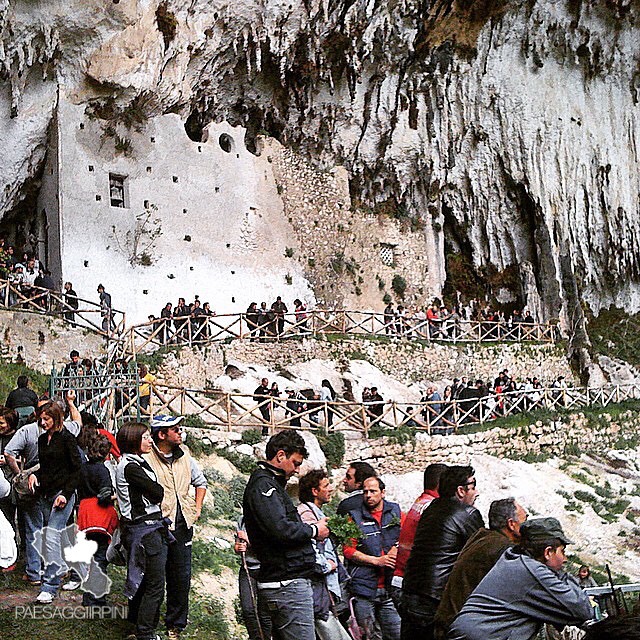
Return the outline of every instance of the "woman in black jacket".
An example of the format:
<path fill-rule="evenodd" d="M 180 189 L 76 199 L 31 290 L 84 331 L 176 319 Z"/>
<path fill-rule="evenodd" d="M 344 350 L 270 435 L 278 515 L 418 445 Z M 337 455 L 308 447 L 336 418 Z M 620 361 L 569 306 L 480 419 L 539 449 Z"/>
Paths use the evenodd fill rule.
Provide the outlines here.
<path fill-rule="evenodd" d="M 151 451 L 152 441 L 149 429 L 146 425 L 135 423 L 125 423 L 117 434 L 117 443 L 122 455 L 116 471 L 116 492 L 121 515 L 121 539 L 128 553 L 127 577 L 124 592 L 129 599 L 128 619 L 136 624 L 136 639 L 141 640 L 155 640 L 164 593 L 168 542 L 173 539 L 168 530 L 169 521 L 162 517 L 161 507 L 164 491 L 150 465 L 141 456 Z"/>
<path fill-rule="evenodd" d="M 34 493 L 38 488 L 38 496 L 36 505 L 38 518 L 37 527 L 44 535 L 42 555 L 45 560 L 41 591 L 35 600 L 42 604 L 48 604 L 52 602 L 60 586 L 62 575 L 68 570 L 63 558 L 61 545 L 62 533 L 66 526 L 75 504 L 75 492 L 80 479 L 81 458 L 76 438 L 63 426 L 64 414 L 57 402 L 50 402 L 40 408 L 39 423 L 44 432 L 38 439 L 39 470 L 29 476 L 29 487 Z M 47 527 L 45 536 L 44 527 Z"/>

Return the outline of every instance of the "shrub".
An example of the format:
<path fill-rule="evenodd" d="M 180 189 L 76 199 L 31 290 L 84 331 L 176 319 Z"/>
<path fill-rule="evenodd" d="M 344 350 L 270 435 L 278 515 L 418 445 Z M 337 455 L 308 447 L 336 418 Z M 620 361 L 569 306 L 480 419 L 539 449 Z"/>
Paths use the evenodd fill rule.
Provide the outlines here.
<path fill-rule="evenodd" d="M 256 467 L 257 461 L 252 457 L 221 447 L 215 449 L 215 453 L 231 462 L 240 472 L 247 475 L 251 474 Z"/>
<path fill-rule="evenodd" d="M 133 148 L 132 142 L 130 138 L 124 137 L 117 134 L 115 136 L 114 146 L 116 153 L 121 153 L 127 157 L 131 155 Z"/>
<path fill-rule="evenodd" d="M 405 294 L 407 286 L 406 279 L 402 276 L 398 274 L 393 276 L 391 287 L 394 292 L 400 299 L 404 299 Z"/>
<path fill-rule="evenodd" d="M 262 434 L 260 429 L 250 429 L 243 432 L 241 436 L 241 441 L 246 444 L 254 445 L 262 441 Z"/>
<path fill-rule="evenodd" d="M 192 436 L 188 438 L 187 443 L 190 451 L 193 455 L 197 457 L 203 455 L 208 455 L 212 450 L 212 445 L 206 441 L 200 438 L 198 438 L 190 434 Z"/>
<path fill-rule="evenodd" d="M 318 440 L 321 448 L 325 455 L 328 468 L 339 468 L 342 464 L 345 453 L 345 445 L 344 434 L 340 432 L 330 433 L 331 434 L 319 433 L 318 436 Z"/>
<path fill-rule="evenodd" d="M 214 575 L 219 575 L 224 567 L 237 568 L 239 563 L 238 557 L 232 549 L 220 549 L 214 543 L 199 539 L 193 539 L 193 556 L 192 564 L 194 573 L 205 571 L 212 573 Z"/>
<path fill-rule="evenodd" d="M 174 13 L 168 11 L 168 2 L 162 2 L 158 7 L 156 11 L 156 22 L 159 30 L 163 36 L 165 51 L 171 42 L 176 36 L 178 22 Z"/>

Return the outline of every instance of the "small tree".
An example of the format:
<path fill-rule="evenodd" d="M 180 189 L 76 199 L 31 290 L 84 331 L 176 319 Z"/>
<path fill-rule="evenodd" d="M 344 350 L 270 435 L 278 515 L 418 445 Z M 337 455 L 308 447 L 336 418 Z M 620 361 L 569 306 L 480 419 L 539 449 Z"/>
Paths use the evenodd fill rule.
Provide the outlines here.
<path fill-rule="evenodd" d="M 137 265 L 142 266 L 149 266 L 155 262 L 153 251 L 156 247 L 156 241 L 162 235 L 161 220 L 155 216 L 158 209 L 156 205 L 152 204 L 149 208 L 136 216 L 136 221 L 135 228 L 126 232 L 122 242 L 114 224 L 112 227 L 112 235 L 119 249 L 128 255 L 129 263 L 133 266 Z"/>

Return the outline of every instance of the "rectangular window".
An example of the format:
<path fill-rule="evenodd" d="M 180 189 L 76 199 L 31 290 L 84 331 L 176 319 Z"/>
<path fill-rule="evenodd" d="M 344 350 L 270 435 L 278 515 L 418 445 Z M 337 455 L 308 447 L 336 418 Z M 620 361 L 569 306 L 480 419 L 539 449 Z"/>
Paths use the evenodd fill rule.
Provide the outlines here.
<path fill-rule="evenodd" d="M 112 207 L 127 208 L 129 207 L 128 199 L 127 176 L 124 176 L 110 173 L 109 176 L 110 202 Z"/>
<path fill-rule="evenodd" d="M 383 264 L 387 266 L 395 266 L 396 262 L 395 253 L 395 245 L 380 243 L 380 259 Z"/>

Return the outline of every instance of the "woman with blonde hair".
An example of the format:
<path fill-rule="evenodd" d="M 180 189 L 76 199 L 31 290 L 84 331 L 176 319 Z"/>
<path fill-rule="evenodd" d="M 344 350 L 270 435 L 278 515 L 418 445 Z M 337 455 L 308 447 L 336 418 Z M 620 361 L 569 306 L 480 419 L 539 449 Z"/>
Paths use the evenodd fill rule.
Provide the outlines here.
<path fill-rule="evenodd" d="M 60 586 L 62 576 L 67 570 L 62 554 L 61 544 L 62 532 L 66 527 L 75 504 L 75 492 L 80 479 L 81 459 L 76 438 L 63 426 L 64 414 L 57 402 L 50 401 L 39 409 L 39 425 L 44 431 L 38 439 L 38 452 L 40 468 L 28 477 L 30 491 L 38 493 L 36 505 L 36 529 L 44 532 L 46 526 L 46 535 L 43 540 L 42 555 L 45 560 L 41 591 L 36 599 L 39 603 L 48 604 L 52 602 Z"/>

